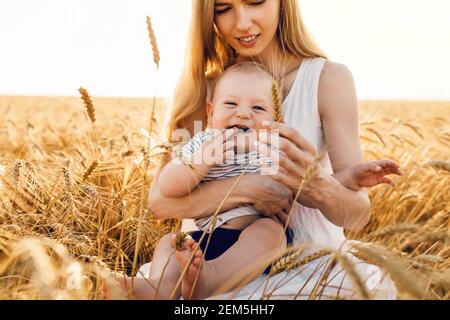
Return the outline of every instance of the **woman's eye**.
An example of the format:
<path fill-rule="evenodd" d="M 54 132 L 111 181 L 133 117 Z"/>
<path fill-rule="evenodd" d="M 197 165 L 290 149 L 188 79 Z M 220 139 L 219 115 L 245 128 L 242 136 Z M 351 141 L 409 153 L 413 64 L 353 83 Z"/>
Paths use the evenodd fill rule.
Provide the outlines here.
<path fill-rule="evenodd" d="M 230 7 L 224 7 L 221 9 L 217 9 L 215 10 L 215 14 L 219 15 L 225 13 L 230 10 Z"/>
<path fill-rule="evenodd" d="M 251 0 L 250 5 L 257 6 L 262 4 L 267 0 L 261 0 L 259 1 L 252 1 Z"/>

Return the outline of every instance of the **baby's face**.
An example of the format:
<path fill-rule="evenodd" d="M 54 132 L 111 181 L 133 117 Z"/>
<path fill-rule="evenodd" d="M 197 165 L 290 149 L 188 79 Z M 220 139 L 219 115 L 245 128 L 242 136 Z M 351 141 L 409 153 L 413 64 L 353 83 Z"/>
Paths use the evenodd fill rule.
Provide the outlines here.
<path fill-rule="evenodd" d="M 208 105 L 208 115 L 210 118 L 210 124 L 212 128 L 220 129 L 236 127 L 246 130 L 251 129 L 259 130 L 263 128 L 262 121 L 273 121 L 275 111 L 273 106 L 272 85 L 271 81 L 262 75 L 255 73 L 231 72 L 220 80 L 215 90 L 212 105 Z"/>

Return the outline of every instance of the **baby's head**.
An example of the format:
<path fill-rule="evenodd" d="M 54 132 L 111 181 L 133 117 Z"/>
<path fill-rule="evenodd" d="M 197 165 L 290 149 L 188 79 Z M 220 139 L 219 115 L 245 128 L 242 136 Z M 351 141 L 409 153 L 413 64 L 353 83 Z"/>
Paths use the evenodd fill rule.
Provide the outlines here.
<path fill-rule="evenodd" d="M 280 101 L 278 87 L 272 77 L 264 68 L 264 67 L 253 62 L 243 62 L 230 67 L 221 74 L 213 86 L 212 101 L 207 104 L 208 121 L 210 128 L 220 129 L 237 127 L 244 129 L 254 129 L 258 130 L 263 128 L 263 121 L 270 121 L 277 120 L 280 116 Z"/>

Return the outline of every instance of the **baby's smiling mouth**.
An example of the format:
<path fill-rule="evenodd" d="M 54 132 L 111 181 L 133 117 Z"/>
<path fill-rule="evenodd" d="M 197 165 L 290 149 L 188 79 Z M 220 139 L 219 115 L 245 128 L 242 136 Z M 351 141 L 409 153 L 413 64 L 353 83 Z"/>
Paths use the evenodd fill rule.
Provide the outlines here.
<path fill-rule="evenodd" d="M 249 130 L 251 129 L 247 127 L 242 125 L 232 125 L 230 126 L 229 126 L 225 129 L 229 129 L 236 128 L 242 130 L 243 130 L 244 133 L 248 131 Z"/>

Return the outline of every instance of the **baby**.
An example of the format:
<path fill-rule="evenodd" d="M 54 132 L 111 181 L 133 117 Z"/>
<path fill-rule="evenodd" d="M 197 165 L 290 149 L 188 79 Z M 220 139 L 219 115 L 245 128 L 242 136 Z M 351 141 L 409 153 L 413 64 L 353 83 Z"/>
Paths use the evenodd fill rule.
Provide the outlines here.
<path fill-rule="evenodd" d="M 270 74 L 261 66 L 254 63 L 247 62 L 235 65 L 226 70 L 217 80 L 212 91 L 212 101 L 207 104 L 208 130 L 197 134 L 183 147 L 181 157 L 174 159 L 163 168 L 157 181 L 163 197 L 182 197 L 187 195 L 202 182 L 237 176 L 243 173 L 261 173 L 261 162 L 273 167 L 274 162 L 258 153 L 253 142 L 258 133 L 265 128 L 263 122 L 281 119 L 280 106 L 275 104 L 274 94 L 278 87 Z M 147 282 L 153 283 L 153 288 L 142 280 L 137 278 L 133 297 L 151 299 L 168 299 L 183 269 L 187 266 L 187 271 L 183 278 L 180 291 L 176 292 L 176 299 L 181 294 L 184 299 L 208 297 L 216 291 L 222 283 L 211 281 L 202 281 L 202 273 L 211 272 L 220 275 L 230 267 L 221 262 L 220 258 L 228 254 L 227 261 L 233 261 L 235 270 L 245 269 L 253 261 L 260 261 L 257 272 L 251 277 L 247 277 L 240 285 L 248 283 L 261 273 L 270 271 L 266 261 L 284 251 L 293 240 L 288 228 L 286 230 L 278 220 L 264 216 L 250 205 L 244 205 L 235 209 L 220 213 L 216 216 L 200 218 L 195 221 L 200 231 L 191 232 L 187 240 L 176 239 L 174 235 L 164 237 L 156 248 Z M 394 184 L 385 174 L 401 174 L 399 167 L 394 161 L 380 160 L 361 164 L 334 174 L 335 178 L 348 188 L 358 190 L 363 187 L 369 187 L 382 183 Z M 200 248 L 191 259 L 195 247 L 200 240 Z M 157 297 L 154 289 L 159 285 Z M 130 280 L 125 279 L 125 284 Z"/>

